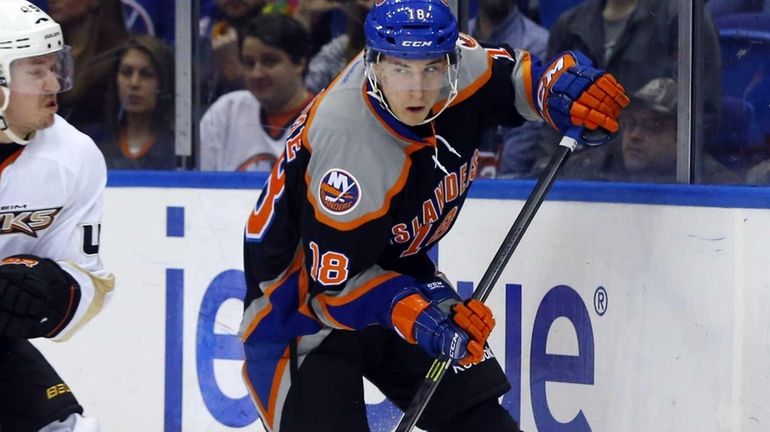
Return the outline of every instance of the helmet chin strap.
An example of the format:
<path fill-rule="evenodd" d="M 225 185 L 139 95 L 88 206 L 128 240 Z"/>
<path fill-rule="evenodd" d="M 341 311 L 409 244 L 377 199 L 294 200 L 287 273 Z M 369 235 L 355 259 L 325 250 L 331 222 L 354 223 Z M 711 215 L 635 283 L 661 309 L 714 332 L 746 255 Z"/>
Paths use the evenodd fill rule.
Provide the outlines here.
<path fill-rule="evenodd" d="M 12 130 L 6 119 L 5 114 L 10 102 L 11 94 L 10 90 L 6 87 L 0 85 L 0 91 L 3 95 L 3 103 L 0 107 L 0 131 L 14 142 L 21 145 L 29 144 L 30 140 L 21 138 L 15 133 Z M 28 136 L 30 138 L 34 136 L 34 132 Z"/>

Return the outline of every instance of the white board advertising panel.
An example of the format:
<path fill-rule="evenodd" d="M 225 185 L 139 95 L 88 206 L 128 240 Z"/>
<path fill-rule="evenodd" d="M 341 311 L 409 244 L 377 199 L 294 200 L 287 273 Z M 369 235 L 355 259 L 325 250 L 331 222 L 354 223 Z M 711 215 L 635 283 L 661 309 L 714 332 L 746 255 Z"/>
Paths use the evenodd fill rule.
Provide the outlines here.
<path fill-rule="evenodd" d="M 490 343 L 513 388 L 501 401 L 527 431 L 764 431 L 770 419 L 766 401 L 770 400 L 770 317 L 770 239 L 768 210 L 706 206 L 566 200 L 546 200 L 488 300 L 499 322 Z M 262 431 L 240 376 L 242 352 L 236 335 L 242 308 L 242 227 L 257 196 L 256 190 L 170 187 L 112 187 L 107 190 L 101 242 L 103 259 L 119 280 L 115 297 L 102 314 L 71 341 L 61 344 L 36 342 L 67 381 L 89 414 L 98 417 L 105 431 Z M 470 198 L 451 233 L 441 242 L 438 254 L 440 267 L 463 294 L 469 295 L 474 282 L 479 280 L 524 201 L 520 199 Z M 371 429 L 375 432 L 391 431 L 400 414 L 371 387 L 367 387 Z"/>

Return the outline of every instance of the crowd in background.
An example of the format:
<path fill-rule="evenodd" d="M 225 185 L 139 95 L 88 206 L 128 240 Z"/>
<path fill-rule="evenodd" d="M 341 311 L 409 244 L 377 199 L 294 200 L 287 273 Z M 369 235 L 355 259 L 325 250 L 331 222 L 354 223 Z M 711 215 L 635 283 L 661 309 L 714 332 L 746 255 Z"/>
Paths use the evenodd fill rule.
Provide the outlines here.
<path fill-rule="evenodd" d="M 194 161 L 200 170 L 232 171 L 269 170 L 283 149 L 287 129 L 302 110 L 365 46 L 362 23 L 374 0 L 201 0 L 199 35 L 202 117 L 200 124 L 200 146 Z M 621 120 L 621 130 L 609 144 L 594 152 L 575 151 L 562 176 L 571 179 L 671 183 L 676 181 L 678 89 L 678 16 L 681 1 L 673 0 L 471 0 L 468 33 L 487 46 L 505 44 L 530 51 L 544 61 L 565 50 L 578 50 L 620 80 L 633 102 Z M 95 140 L 112 169 L 175 169 L 178 164 L 174 149 L 174 2 L 155 0 L 34 0 L 61 24 L 76 63 L 75 87 L 60 98 L 60 114 Z M 694 95 L 701 108 L 696 122 L 703 134 L 702 147 L 696 150 L 697 182 L 721 184 L 770 184 L 770 0 L 708 0 L 696 43 L 701 49 L 694 65 L 701 79 Z M 540 172 L 560 137 L 541 123 L 529 122 L 520 127 L 488 130 L 480 144 L 483 177 L 533 178 Z"/>

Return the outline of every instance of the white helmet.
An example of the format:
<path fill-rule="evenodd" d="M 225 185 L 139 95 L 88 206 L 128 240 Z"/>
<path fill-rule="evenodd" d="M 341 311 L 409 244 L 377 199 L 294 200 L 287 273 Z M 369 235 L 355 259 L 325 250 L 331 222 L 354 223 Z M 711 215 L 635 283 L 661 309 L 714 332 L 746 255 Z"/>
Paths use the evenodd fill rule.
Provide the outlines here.
<path fill-rule="evenodd" d="M 10 129 L 5 119 L 5 112 L 10 102 L 11 91 L 30 94 L 55 94 L 72 89 L 73 63 L 68 47 L 64 43 L 61 26 L 38 7 L 24 0 L 0 0 L 0 91 L 4 95 L 3 102 L 0 106 L 0 130 L 16 142 L 24 145 L 29 141 L 17 137 Z M 14 74 L 12 67 L 15 61 L 48 56 L 43 71 L 37 71 L 40 77 L 30 73 Z M 45 87 L 44 83 L 50 73 L 54 74 L 58 85 Z M 56 57 L 50 55 L 59 53 Z"/>

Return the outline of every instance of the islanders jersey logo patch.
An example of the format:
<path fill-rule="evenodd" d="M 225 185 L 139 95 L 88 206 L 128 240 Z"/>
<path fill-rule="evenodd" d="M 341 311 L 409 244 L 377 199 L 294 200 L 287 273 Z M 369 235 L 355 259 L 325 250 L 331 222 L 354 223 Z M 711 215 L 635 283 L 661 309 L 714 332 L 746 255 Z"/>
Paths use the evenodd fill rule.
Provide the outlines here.
<path fill-rule="evenodd" d="M 335 215 L 344 215 L 354 210 L 360 200 L 361 194 L 361 189 L 359 183 L 352 174 L 342 169 L 334 168 L 325 173 L 319 185 L 318 196 L 319 201 L 325 210 Z"/>

